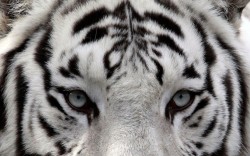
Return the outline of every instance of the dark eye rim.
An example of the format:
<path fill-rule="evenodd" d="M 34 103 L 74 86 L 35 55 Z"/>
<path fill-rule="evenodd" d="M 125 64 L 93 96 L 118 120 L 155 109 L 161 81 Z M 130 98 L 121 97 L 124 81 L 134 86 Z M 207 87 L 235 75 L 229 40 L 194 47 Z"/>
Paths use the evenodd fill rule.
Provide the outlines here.
<path fill-rule="evenodd" d="M 90 99 L 87 94 L 83 91 L 78 89 L 74 89 L 72 90 L 65 90 L 62 92 L 64 96 L 64 98 L 68 105 L 74 110 L 81 113 L 87 114 L 91 114 L 91 113 L 93 110 L 93 108 L 92 108 L 94 104 Z M 79 92 L 83 93 L 86 98 L 86 103 L 81 107 L 76 107 L 69 101 L 69 97 L 70 93 L 72 93 L 73 92 Z"/>
<path fill-rule="evenodd" d="M 166 115 L 168 115 L 172 116 L 178 112 L 182 111 L 186 109 L 192 105 L 197 95 L 200 94 L 200 93 L 188 90 L 184 89 L 186 90 L 180 90 L 175 93 L 172 97 L 170 101 L 168 103 L 166 109 Z M 188 103 L 189 104 L 187 104 L 184 106 L 180 107 L 175 104 L 174 99 L 175 95 L 180 92 L 184 92 L 185 91 L 189 93 L 190 93 L 190 99 Z"/>
<path fill-rule="evenodd" d="M 92 120 L 95 118 L 99 117 L 100 113 L 99 109 L 96 103 L 92 101 L 89 97 L 86 92 L 78 88 L 66 88 L 63 86 L 53 86 L 54 89 L 64 97 L 65 101 L 72 110 L 87 116 L 88 123 L 91 124 Z M 83 92 L 87 99 L 87 104 L 84 105 L 84 107 L 80 108 L 81 109 L 73 107 L 75 106 L 70 105 L 70 102 L 68 101 L 68 97 L 71 92 L 75 91 L 78 91 Z"/>

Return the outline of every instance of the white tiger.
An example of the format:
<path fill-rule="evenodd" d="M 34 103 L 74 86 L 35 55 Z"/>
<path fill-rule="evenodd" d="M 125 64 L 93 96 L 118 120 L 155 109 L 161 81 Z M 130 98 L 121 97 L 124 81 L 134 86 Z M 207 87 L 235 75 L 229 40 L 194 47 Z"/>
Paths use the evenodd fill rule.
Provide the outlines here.
<path fill-rule="evenodd" d="M 0 30 L 3 36 L 0 42 L 0 156 L 40 156 L 65 155 L 74 156 L 78 155 L 87 156 L 249 156 L 249 121 L 248 117 L 250 69 L 248 53 L 243 50 L 237 36 L 238 32 L 240 14 L 249 0 L 86 0 L 26 0 L 9 1 L 1 0 L 2 10 L 0 17 Z"/>

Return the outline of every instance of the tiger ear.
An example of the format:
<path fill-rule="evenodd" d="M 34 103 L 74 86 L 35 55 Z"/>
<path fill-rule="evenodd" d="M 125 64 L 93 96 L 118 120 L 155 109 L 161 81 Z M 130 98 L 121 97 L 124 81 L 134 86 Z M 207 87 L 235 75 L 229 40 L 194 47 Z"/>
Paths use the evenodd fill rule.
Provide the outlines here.
<path fill-rule="evenodd" d="M 219 11 L 220 14 L 231 23 L 237 28 L 239 28 L 240 24 L 240 18 L 243 10 L 247 5 L 250 1 L 250 0 L 212 0 L 213 4 L 216 6 Z"/>

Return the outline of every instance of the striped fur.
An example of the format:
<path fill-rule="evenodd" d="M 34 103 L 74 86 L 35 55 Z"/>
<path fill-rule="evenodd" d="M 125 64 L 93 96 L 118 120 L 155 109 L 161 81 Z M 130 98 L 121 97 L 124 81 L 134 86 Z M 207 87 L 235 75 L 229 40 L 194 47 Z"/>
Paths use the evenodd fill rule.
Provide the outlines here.
<path fill-rule="evenodd" d="M 231 19 L 225 18 L 230 8 L 227 1 L 146 0 L 38 0 L 33 3 L 31 8 L 26 15 L 13 24 L 12 29 L 0 42 L 0 155 L 34 155 L 38 156 L 43 155 L 49 156 L 53 155 L 116 156 L 128 156 L 132 155 L 141 156 L 152 155 L 163 156 L 238 156 L 249 155 L 248 142 L 249 129 L 247 124 L 249 91 L 248 87 L 249 77 L 246 66 L 247 58 L 244 53 L 240 51 L 240 44 L 237 39 L 236 30 L 232 25 L 236 18 L 236 13 Z M 190 105 L 184 109 L 178 111 L 171 107 L 171 99 L 179 90 L 189 90 L 195 98 Z M 84 109 L 78 112 L 68 104 L 66 97 L 69 90 L 80 90 L 86 94 L 88 102 Z M 240 4 L 236 10 L 245 5 Z"/>

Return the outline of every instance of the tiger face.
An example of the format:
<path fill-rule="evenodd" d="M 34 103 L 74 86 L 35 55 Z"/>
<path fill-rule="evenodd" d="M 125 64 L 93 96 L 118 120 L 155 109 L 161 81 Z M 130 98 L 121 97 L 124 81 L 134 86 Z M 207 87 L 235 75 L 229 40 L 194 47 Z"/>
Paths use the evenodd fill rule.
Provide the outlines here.
<path fill-rule="evenodd" d="M 235 51 L 238 45 L 234 30 L 227 20 L 218 15 L 217 6 L 210 2 L 193 2 L 153 0 L 127 0 L 67 1 L 63 2 L 55 0 L 47 3 L 49 9 L 40 15 L 38 10 L 22 21 L 31 21 L 33 25 L 37 25 L 27 37 L 17 46 L 4 54 L 1 75 L 1 104 L 5 111 L 1 112 L 6 119 L 0 132 L 0 140 L 7 140 L 10 144 L 0 141 L 0 152 L 5 155 L 10 153 L 18 155 L 33 154 L 41 155 L 128 156 L 132 155 L 141 156 L 157 155 L 172 156 L 233 156 L 242 155 L 246 145 L 245 122 L 247 98 L 247 88 L 240 58 Z M 2 43 L 6 43 L 17 30 L 18 26 L 10 34 Z M 41 24 L 35 24 L 34 20 L 40 20 Z"/>

